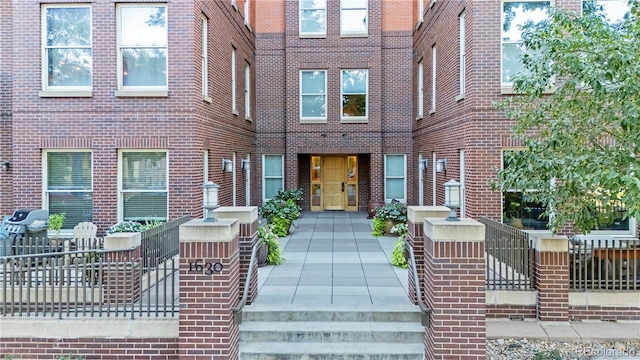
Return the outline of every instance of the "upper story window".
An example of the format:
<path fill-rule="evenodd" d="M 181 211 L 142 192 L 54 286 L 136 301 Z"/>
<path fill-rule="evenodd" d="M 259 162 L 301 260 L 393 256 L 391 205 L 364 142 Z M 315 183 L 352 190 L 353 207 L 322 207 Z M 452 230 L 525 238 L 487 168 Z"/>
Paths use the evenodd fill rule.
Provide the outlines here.
<path fill-rule="evenodd" d="M 327 117 L 326 112 L 326 70 L 304 70 L 300 72 L 300 116 L 301 120 L 319 120 L 326 121 Z"/>
<path fill-rule="evenodd" d="M 236 50 L 234 46 L 231 53 L 231 62 L 230 66 L 231 74 L 231 108 L 234 115 L 238 114 L 237 106 L 236 91 L 237 82 L 236 81 Z"/>
<path fill-rule="evenodd" d="M 326 0 L 300 0 L 299 5 L 300 10 L 299 17 L 299 32 L 300 36 L 326 36 Z"/>
<path fill-rule="evenodd" d="M 368 34 L 368 0 L 341 0 L 340 33 L 344 36 L 360 36 Z"/>
<path fill-rule="evenodd" d="M 367 120 L 368 114 L 368 70 L 362 69 L 360 70 L 342 70 L 341 75 L 341 87 L 342 109 L 341 118 L 343 121 L 356 120 Z"/>
<path fill-rule="evenodd" d="M 627 0 L 583 0 L 583 13 L 589 11 L 597 11 L 602 14 L 609 24 L 614 24 L 623 20 L 629 13 L 630 9 Z"/>
<path fill-rule="evenodd" d="M 208 26 L 208 19 L 202 14 L 201 21 L 201 77 L 202 95 L 204 100 L 211 102 L 213 100 L 209 97 L 208 86 Z"/>
<path fill-rule="evenodd" d="M 245 63 L 245 69 L 244 73 L 245 81 L 244 97 L 245 103 L 245 120 L 251 120 L 251 84 L 250 86 L 251 80 L 251 67 L 249 63 Z"/>
<path fill-rule="evenodd" d="M 464 10 L 459 16 L 459 93 L 458 100 L 464 97 L 465 93 L 466 84 L 465 80 L 466 74 L 466 27 L 465 22 L 466 16 Z"/>
<path fill-rule="evenodd" d="M 521 56 L 524 52 L 522 41 L 522 26 L 531 21 L 535 23 L 542 21 L 548 18 L 550 7 L 550 1 L 533 0 L 527 1 L 519 1 L 503 0 L 502 23 L 502 84 L 508 86 L 512 84 L 514 74 L 526 71 L 521 61 Z"/>
<path fill-rule="evenodd" d="M 92 33 L 91 10 L 90 5 L 57 5 L 43 5 L 42 28 L 43 44 L 42 67 L 42 91 L 90 91 L 92 87 Z"/>
<path fill-rule="evenodd" d="M 419 119 L 423 117 L 424 111 L 424 65 L 422 59 L 418 64 L 418 68 L 417 91 L 417 118 Z"/>
<path fill-rule="evenodd" d="M 168 80 L 167 61 L 167 19 L 166 4 L 118 4 L 117 8 L 118 50 L 118 96 L 126 96 L 122 91 L 135 92 L 135 96 L 139 96 L 141 91 L 162 91 L 166 92 Z M 163 95 L 159 93 L 149 95 Z"/>

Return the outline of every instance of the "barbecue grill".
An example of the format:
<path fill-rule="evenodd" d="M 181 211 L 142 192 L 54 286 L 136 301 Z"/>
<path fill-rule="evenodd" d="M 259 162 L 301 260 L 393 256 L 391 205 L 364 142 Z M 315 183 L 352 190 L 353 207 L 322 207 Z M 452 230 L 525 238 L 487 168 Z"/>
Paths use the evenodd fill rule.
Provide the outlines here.
<path fill-rule="evenodd" d="M 48 233 L 48 210 L 44 209 L 35 210 L 27 209 L 19 209 L 14 212 L 14 214 L 3 222 L 4 227 L 3 232 L 7 234 L 8 240 L 12 245 L 12 255 L 23 255 L 49 252 Z"/>

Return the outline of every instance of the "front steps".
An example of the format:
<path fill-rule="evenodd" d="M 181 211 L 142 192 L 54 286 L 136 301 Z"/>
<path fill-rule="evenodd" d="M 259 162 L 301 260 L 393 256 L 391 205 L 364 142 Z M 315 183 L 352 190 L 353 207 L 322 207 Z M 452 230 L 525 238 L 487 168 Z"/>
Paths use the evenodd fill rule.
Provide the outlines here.
<path fill-rule="evenodd" d="M 418 308 L 410 305 L 351 305 L 301 306 L 289 305 L 267 306 L 255 305 L 243 308 L 243 322 L 240 326 L 240 360 L 386 360 L 422 360 L 424 348 L 424 329 L 420 323 L 420 314 Z"/>

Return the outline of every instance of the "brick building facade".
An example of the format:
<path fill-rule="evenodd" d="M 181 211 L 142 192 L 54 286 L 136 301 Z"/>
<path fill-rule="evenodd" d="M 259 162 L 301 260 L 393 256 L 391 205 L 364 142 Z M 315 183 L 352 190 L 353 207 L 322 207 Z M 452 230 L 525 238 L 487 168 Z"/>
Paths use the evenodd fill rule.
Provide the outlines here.
<path fill-rule="evenodd" d="M 66 212 L 67 218 L 64 228 L 71 229 L 78 221 L 93 221 L 102 230 L 119 220 L 168 219 L 191 213 L 202 206 L 202 186 L 205 178 L 220 185 L 221 204 L 247 205 L 250 201 L 253 174 L 242 165 L 255 161 L 255 76 L 253 12 L 248 2 L 181 0 L 167 2 L 143 1 L 116 3 L 106 0 L 45 3 L 34 1 L 6 1 L 0 4 L 2 53 L 0 64 L 2 94 L 0 160 L 10 162 L 10 168 L 0 172 L 0 212 L 9 215 L 17 208 L 46 208 L 53 212 Z M 230 172 L 223 171 L 223 159 L 232 160 Z"/>

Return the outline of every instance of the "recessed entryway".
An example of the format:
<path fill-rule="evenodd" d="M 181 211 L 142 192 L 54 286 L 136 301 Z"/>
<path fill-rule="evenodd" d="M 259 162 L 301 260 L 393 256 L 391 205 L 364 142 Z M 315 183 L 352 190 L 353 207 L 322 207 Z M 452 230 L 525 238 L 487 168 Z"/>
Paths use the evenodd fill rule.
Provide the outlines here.
<path fill-rule="evenodd" d="M 310 187 L 311 201 L 311 211 L 337 210 L 358 211 L 358 182 L 357 155 L 335 155 L 321 156 L 315 155 L 311 157 L 310 175 L 311 181 Z"/>

